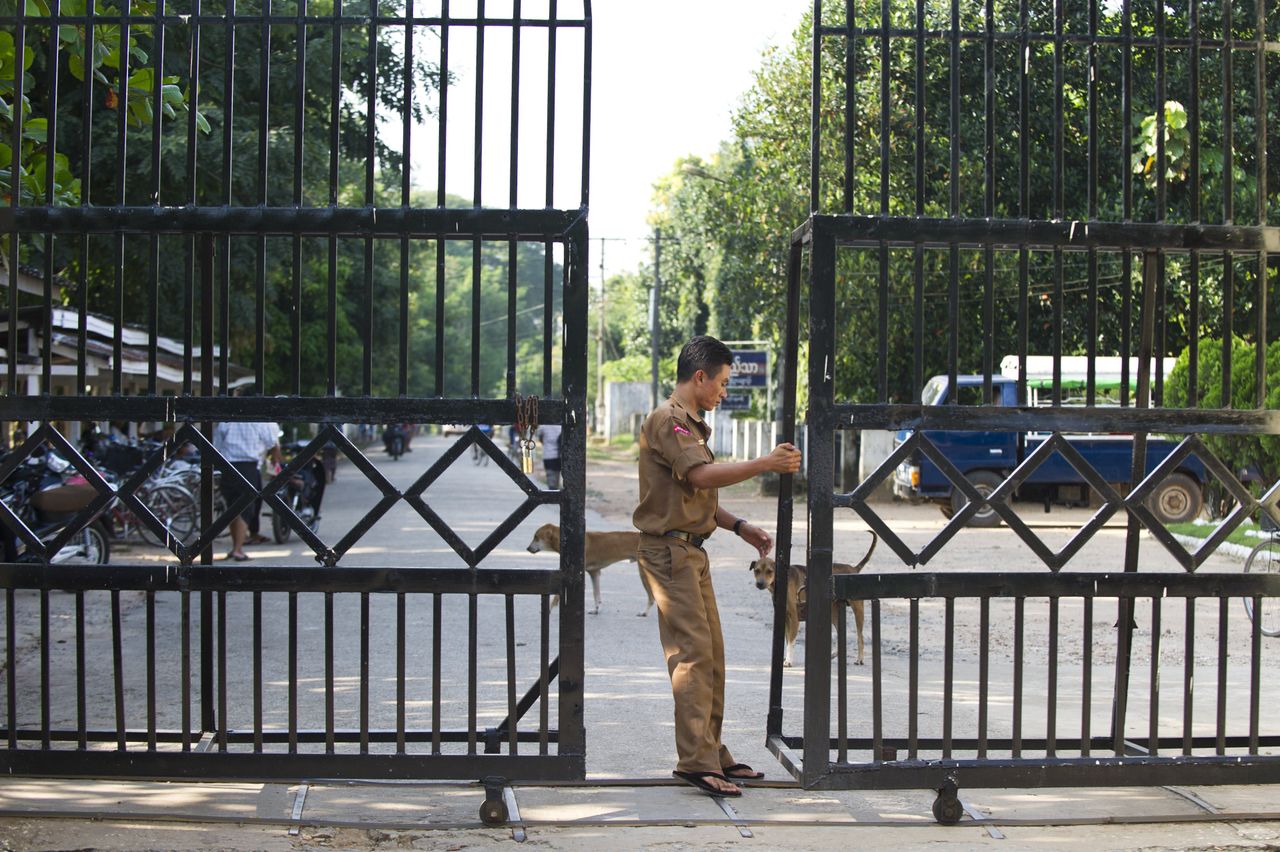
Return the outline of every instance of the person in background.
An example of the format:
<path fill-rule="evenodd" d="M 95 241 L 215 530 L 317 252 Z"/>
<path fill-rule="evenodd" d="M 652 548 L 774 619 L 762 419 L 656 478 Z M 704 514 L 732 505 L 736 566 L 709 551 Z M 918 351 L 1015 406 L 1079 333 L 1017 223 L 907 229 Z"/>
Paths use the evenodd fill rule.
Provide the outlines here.
<path fill-rule="evenodd" d="M 561 470 L 560 446 L 562 427 L 558 424 L 545 424 L 538 427 L 536 434 L 537 440 L 541 443 L 544 469 L 547 485 L 550 490 L 560 490 Z"/>
<path fill-rule="evenodd" d="M 213 445 L 247 482 L 256 496 L 262 491 L 261 468 L 263 456 L 267 454 L 278 470 L 282 460 L 278 439 L 279 429 L 275 423 L 221 422 L 215 428 Z M 236 561 L 246 561 L 251 558 L 242 550 L 245 544 L 253 541 L 250 536 L 266 539 L 257 533 L 260 502 L 256 497 L 231 523 L 232 548 L 225 558 Z M 220 481 L 225 500 L 229 505 L 242 497 L 242 488 L 236 478 L 224 475 Z"/>

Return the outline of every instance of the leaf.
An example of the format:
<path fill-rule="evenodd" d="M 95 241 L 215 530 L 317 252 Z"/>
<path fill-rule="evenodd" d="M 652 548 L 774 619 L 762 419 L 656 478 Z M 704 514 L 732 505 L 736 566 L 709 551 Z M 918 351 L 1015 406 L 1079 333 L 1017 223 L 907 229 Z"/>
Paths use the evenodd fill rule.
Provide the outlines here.
<path fill-rule="evenodd" d="M 23 130 L 23 136 L 34 141 L 42 144 L 47 142 L 47 119 L 42 117 L 30 118 L 24 123 Z"/>
<path fill-rule="evenodd" d="M 0 141 L 0 169 L 7 168 L 10 164 L 12 160 L 12 150 L 9 145 L 8 145 Z"/>
<path fill-rule="evenodd" d="M 196 123 L 199 130 L 205 134 L 210 134 L 213 130 L 202 112 L 196 111 Z"/>
<path fill-rule="evenodd" d="M 152 89 L 154 78 L 154 71 L 150 68 L 144 67 L 136 70 L 130 74 L 128 81 L 129 89 L 149 93 Z"/>

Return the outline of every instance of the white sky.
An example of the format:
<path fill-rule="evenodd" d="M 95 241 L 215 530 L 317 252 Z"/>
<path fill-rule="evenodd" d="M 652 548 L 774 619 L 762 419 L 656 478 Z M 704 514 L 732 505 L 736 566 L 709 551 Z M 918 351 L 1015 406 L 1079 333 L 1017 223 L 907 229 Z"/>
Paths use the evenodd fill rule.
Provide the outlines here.
<path fill-rule="evenodd" d="M 730 117 L 749 85 L 765 48 L 788 38 L 812 0 L 598 0 L 593 4 L 594 38 L 590 212 L 592 281 L 599 277 L 601 237 L 624 239 L 605 243 L 605 274 L 618 274 L 652 255 L 647 217 L 654 182 L 670 171 L 676 159 L 687 154 L 710 155 L 730 132 Z M 506 206 L 509 200 L 510 110 L 512 40 L 510 34 L 490 29 L 486 32 L 481 197 L 485 206 Z M 543 207 L 545 202 L 546 28 L 523 28 L 521 36 L 518 204 L 523 207 Z M 475 38 L 466 28 L 457 28 L 450 40 L 450 69 L 455 78 L 449 92 L 447 135 L 447 191 L 472 198 L 476 63 Z M 573 208 L 578 204 L 582 41 L 580 31 L 561 29 L 558 39 L 555 206 Z M 436 181 L 436 129 L 433 123 L 413 131 L 413 180 L 416 185 L 434 188 Z M 577 17 L 581 9 L 574 0 L 560 0 L 560 18 Z M 536 16 L 546 0 L 524 0 L 524 16 Z M 487 15 L 500 15 L 510 0 L 489 0 Z"/>
<path fill-rule="evenodd" d="M 592 236 L 629 238 L 627 243 L 605 242 L 606 275 L 624 271 L 652 253 L 645 219 L 650 210 L 653 183 L 671 170 L 676 158 L 687 154 L 710 155 L 730 133 L 730 117 L 750 83 L 767 45 L 790 37 L 810 0 L 601 0 L 594 5 L 596 54 L 590 225 Z M 592 264 L 598 271 L 600 243 L 592 243 Z"/>

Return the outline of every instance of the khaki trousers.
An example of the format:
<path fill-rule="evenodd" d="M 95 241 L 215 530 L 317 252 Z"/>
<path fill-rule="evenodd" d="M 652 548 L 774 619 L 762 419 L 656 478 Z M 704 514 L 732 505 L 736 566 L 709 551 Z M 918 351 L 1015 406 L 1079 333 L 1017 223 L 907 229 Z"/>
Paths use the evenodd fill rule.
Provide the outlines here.
<path fill-rule="evenodd" d="M 675 735 L 679 772 L 718 772 L 736 762 L 720 741 L 724 710 L 725 665 L 722 631 L 710 575 L 708 557 L 704 550 L 679 539 L 642 534 L 637 554 L 640 569 L 646 573 L 657 606 L 660 637 L 667 660 L 674 700 Z"/>

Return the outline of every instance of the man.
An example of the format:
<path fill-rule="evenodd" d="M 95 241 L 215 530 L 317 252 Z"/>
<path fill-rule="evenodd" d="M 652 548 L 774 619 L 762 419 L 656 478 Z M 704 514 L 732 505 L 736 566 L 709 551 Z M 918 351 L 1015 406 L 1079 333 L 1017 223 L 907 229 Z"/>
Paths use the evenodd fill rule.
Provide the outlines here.
<path fill-rule="evenodd" d="M 708 444 L 710 432 L 701 412 L 714 410 L 727 393 L 732 357 L 726 345 L 711 337 L 699 336 L 688 342 L 678 357 L 676 390 L 645 420 L 640 439 L 639 472 L 640 501 L 632 520 L 642 534 L 636 556 L 657 604 L 659 628 L 673 689 L 678 765 L 673 775 L 714 796 L 738 796 L 742 793 L 734 781 L 764 777 L 750 767 L 736 762 L 720 740 L 724 709 L 725 664 L 722 634 L 704 541 L 717 528 L 729 529 L 755 548 L 763 558 L 774 545 L 768 533 L 718 506 L 717 488 L 741 482 L 766 472 L 793 473 L 800 469 L 801 453 L 789 443 L 780 444 L 768 455 L 746 462 L 716 463 Z"/>
<path fill-rule="evenodd" d="M 543 424 L 537 430 L 536 436 L 542 447 L 542 457 L 547 485 L 550 490 L 559 490 L 561 473 L 560 445 L 562 428 L 560 424 Z"/>
<path fill-rule="evenodd" d="M 248 482 L 255 493 L 261 492 L 262 485 L 260 468 L 264 454 L 268 454 L 277 468 L 281 465 L 281 453 L 277 438 L 279 430 L 275 423 L 222 422 L 215 427 L 213 446 Z M 230 524 L 232 547 L 225 559 L 243 562 L 250 559 L 243 549 L 261 504 L 255 499 Z M 232 477 L 224 475 L 221 479 L 222 494 L 229 505 L 241 497 L 241 485 Z"/>

